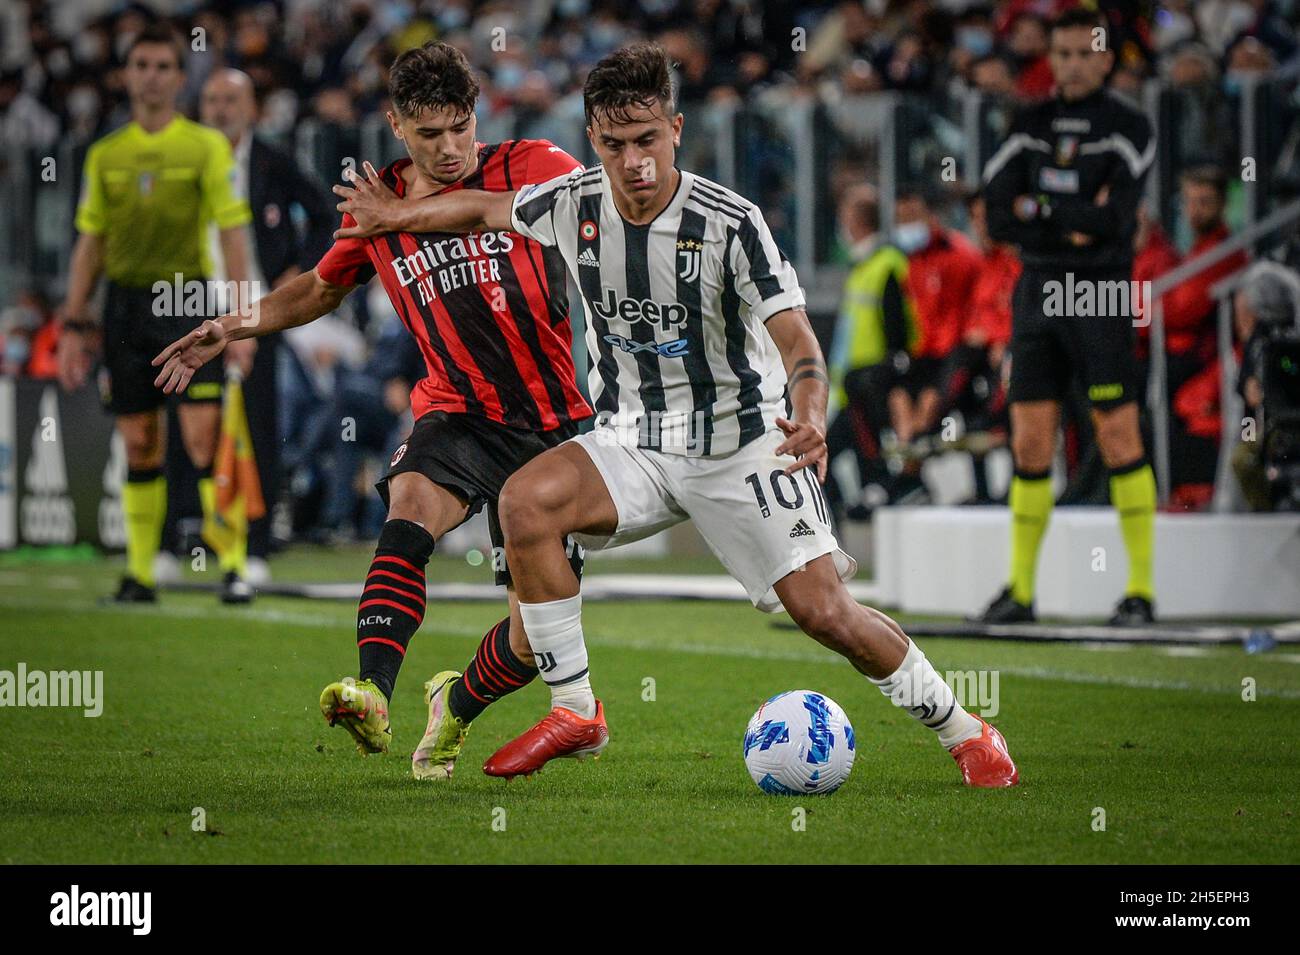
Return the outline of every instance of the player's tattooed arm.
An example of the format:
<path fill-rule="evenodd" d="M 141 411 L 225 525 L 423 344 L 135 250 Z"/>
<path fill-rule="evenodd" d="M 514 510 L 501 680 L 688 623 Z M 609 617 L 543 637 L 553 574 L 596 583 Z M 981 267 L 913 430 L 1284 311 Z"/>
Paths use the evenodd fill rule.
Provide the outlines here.
<path fill-rule="evenodd" d="M 355 224 L 335 231 L 335 238 L 362 238 L 390 232 L 450 232 L 503 231 L 511 229 L 510 215 L 515 193 L 464 189 L 422 197 L 400 198 L 381 180 L 371 164 L 367 161 L 363 166 L 364 176 L 350 169 L 350 185 L 335 185 L 332 190 L 343 199 L 336 207 L 339 211 L 351 216 Z"/>
<path fill-rule="evenodd" d="M 798 460 L 786 469 L 788 474 L 810 466 L 815 467 L 819 480 L 824 480 L 827 466 L 826 431 L 826 412 L 829 384 L 826 368 L 820 347 L 804 310 L 800 308 L 781 311 L 767 320 L 766 327 L 780 353 L 787 372 L 787 387 L 793 412 L 791 419 L 778 418 L 777 423 L 787 438 L 777 449 L 777 454 L 793 454 Z"/>

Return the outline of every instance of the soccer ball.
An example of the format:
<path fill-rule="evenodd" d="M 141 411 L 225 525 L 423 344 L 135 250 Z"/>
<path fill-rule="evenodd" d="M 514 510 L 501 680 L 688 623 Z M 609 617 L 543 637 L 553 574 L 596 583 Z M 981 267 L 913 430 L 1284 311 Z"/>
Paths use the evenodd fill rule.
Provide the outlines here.
<path fill-rule="evenodd" d="M 766 793 L 777 795 L 826 794 L 833 792 L 847 779 L 855 759 L 855 735 L 849 720 L 839 705 L 825 695 L 807 690 L 795 690 L 773 696 L 761 706 L 750 721 L 745 734 L 743 749 L 746 766 L 755 783 Z"/>

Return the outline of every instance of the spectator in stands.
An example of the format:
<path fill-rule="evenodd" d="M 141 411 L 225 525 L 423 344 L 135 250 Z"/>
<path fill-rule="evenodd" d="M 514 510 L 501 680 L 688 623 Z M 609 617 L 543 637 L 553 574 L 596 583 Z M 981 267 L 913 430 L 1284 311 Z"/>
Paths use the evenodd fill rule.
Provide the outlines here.
<path fill-rule="evenodd" d="M 54 114 L 23 89 L 23 72 L 18 69 L 0 71 L 0 143 L 10 146 L 48 149 L 58 140 L 59 122 Z"/>
<path fill-rule="evenodd" d="M 842 241 L 851 260 L 830 355 L 830 371 L 838 409 L 827 431 L 828 461 L 833 462 L 841 453 L 853 449 L 858 467 L 860 489 L 874 483 L 888 494 L 889 477 L 880 453 L 882 428 L 898 425 L 890 420 L 888 396 L 909 360 L 908 353 L 918 338 L 913 305 L 908 294 L 908 264 L 906 255 L 881 235 L 879 205 L 875 189 L 862 183 L 846 190 L 838 209 Z M 826 495 L 835 519 L 863 519 L 870 515 L 865 500 L 844 509 L 847 497 L 831 469 L 826 482 Z"/>
<path fill-rule="evenodd" d="M 386 516 L 381 501 L 371 492 L 370 481 L 359 487 L 367 457 L 384 459 L 410 426 L 409 414 L 411 389 L 426 373 L 417 342 L 390 309 L 365 366 L 357 372 L 341 367 L 337 376 L 318 451 L 330 460 L 321 525 L 329 539 L 371 539 L 377 536 Z"/>
<path fill-rule="evenodd" d="M 1168 401 L 1176 408 L 1178 391 L 1213 360 L 1216 353 L 1216 304 L 1209 292 L 1217 282 L 1248 264 L 1245 252 L 1237 252 L 1175 287 L 1163 296 Z M 1231 236 L 1223 218 L 1226 199 L 1226 175 L 1217 167 L 1195 167 L 1184 172 L 1180 179 L 1180 194 L 1183 218 L 1194 239 L 1186 259 L 1193 260 L 1227 240 Z M 1188 429 L 1187 421 L 1175 413 L 1170 418 L 1171 497 L 1181 506 L 1196 507 L 1206 504 L 1212 494 L 1218 447 Z"/>
<path fill-rule="evenodd" d="M 1011 332 L 1012 295 L 1021 271 L 1021 264 L 1013 246 L 994 241 L 988 233 L 984 197 L 977 192 L 968 195 L 967 202 L 971 233 L 980 259 L 970 293 L 969 308 L 960 341 L 947 356 L 942 374 L 942 403 L 939 410 L 941 416 L 957 411 L 962 413 L 965 433 L 997 432 L 1004 440 L 1008 426 L 1003 367 Z M 991 500 L 983 454 L 975 454 L 975 503 L 986 503 Z"/>
<path fill-rule="evenodd" d="M 1153 214 L 1147 204 L 1143 203 L 1137 209 L 1137 230 L 1134 237 L 1134 254 L 1133 280 L 1137 282 L 1153 281 L 1178 265 L 1180 258 L 1176 247 L 1171 241 L 1159 221 Z M 1149 328 L 1141 328 L 1141 335 L 1144 347 Z"/>
<path fill-rule="evenodd" d="M 982 261 L 978 251 L 963 235 L 942 225 L 923 189 L 905 186 L 896 196 L 893 241 L 909 258 L 909 289 L 914 302 L 921 337 L 903 381 L 890 395 L 891 418 L 897 423 L 896 434 L 902 446 L 935 427 L 939 418 L 943 364 L 960 341 L 969 312 L 972 292 Z"/>
<path fill-rule="evenodd" d="M 47 321 L 46 310 L 37 296 L 31 292 L 24 292 L 15 304 L 0 310 L 0 375 L 9 376 L 51 377 L 47 375 L 33 374 L 32 367 L 37 356 L 38 337 Z"/>
<path fill-rule="evenodd" d="M 253 214 L 251 280 L 256 288 L 250 297 L 253 301 L 313 267 L 330 247 L 337 216 L 325 187 L 303 172 L 293 157 L 254 132 L 258 107 L 251 78 L 242 71 L 226 68 L 213 71 L 201 91 L 201 121 L 220 130 L 230 141 L 234 155 L 237 192 L 247 197 Z M 279 497 L 281 478 L 277 405 L 280 335 L 259 337 L 258 357 L 244 386 L 250 430 L 264 498 L 271 511 Z M 248 578 L 256 585 L 270 579 L 267 564 L 271 543 L 271 512 L 249 525 Z M 221 261 L 213 229 L 209 242 L 211 262 Z"/>
<path fill-rule="evenodd" d="M 1013 71 L 1010 63 L 1004 55 L 996 53 L 990 53 L 973 61 L 970 68 L 971 85 L 982 93 L 1010 101 L 1018 98 L 1018 92 Z"/>
<path fill-rule="evenodd" d="M 1037 100 L 1044 99 L 1051 94 L 1054 81 L 1048 59 L 1048 25 L 1042 17 L 1033 13 L 1023 13 L 1011 23 L 1006 45 L 1017 63 L 1016 89 L 1020 97 L 1027 100 Z"/>

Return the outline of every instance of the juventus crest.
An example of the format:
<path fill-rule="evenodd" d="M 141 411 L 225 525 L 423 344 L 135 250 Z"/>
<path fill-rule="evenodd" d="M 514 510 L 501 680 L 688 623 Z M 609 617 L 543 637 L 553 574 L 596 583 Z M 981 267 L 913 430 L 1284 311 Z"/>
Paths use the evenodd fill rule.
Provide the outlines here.
<path fill-rule="evenodd" d="M 678 240 L 677 245 L 677 253 L 680 264 L 678 274 L 682 279 L 688 282 L 695 281 L 699 276 L 703 244 L 693 240 Z"/>

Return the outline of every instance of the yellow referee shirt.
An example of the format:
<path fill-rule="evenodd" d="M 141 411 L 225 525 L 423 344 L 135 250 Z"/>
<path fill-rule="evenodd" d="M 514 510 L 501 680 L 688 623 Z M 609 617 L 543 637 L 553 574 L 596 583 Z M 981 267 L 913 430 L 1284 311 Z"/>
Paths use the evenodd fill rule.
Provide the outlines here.
<path fill-rule="evenodd" d="M 222 230 L 251 222 L 250 205 L 234 189 L 235 169 L 231 147 L 223 134 L 177 115 L 160 132 L 149 134 L 134 121 L 92 144 L 86 158 L 81 196 L 75 222 L 80 233 L 104 236 L 106 277 L 121 286 L 147 288 L 157 281 L 172 281 L 178 272 L 187 280 L 211 275 L 203 234 L 209 221 Z"/>

